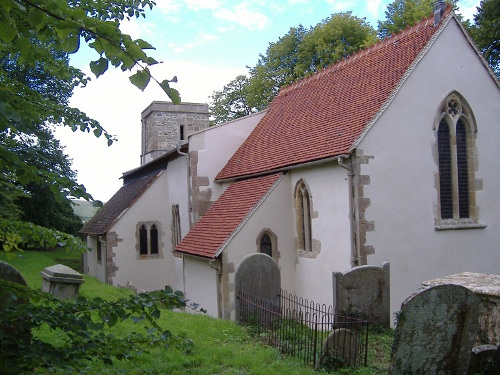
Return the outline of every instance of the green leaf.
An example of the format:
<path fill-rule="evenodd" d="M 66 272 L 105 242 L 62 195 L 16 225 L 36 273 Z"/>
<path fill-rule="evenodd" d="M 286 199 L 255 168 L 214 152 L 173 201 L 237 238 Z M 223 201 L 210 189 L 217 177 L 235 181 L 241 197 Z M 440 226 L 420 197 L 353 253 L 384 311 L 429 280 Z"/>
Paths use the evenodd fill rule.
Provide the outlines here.
<path fill-rule="evenodd" d="M 138 46 L 142 49 L 154 49 L 156 48 L 149 43 L 148 42 L 141 39 L 138 39 L 134 42 L 136 42 Z"/>
<path fill-rule="evenodd" d="M 7 22 L 0 22 L 0 39 L 6 43 L 9 43 L 13 41 L 17 34 L 17 30 L 11 25 Z"/>
<path fill-rule="evenodd" d="M 41 29 L 46 25 L 47 21 L 47 17 L 46 13 L 42 11 L 37 8 L 30 8 L 28 15 L 28 20 L 29 24 L 37 30 Z"/>
<path fill-rule="evenodd" d="M 150 74 L 149 70 L 146 68 L 142 70 L 137 72 L 133 75 L 129 77 L 131 83 L 143 91 L 147 86 L 150 80 Z"/>
<path fill-rule="evenodd" d="M 104 73 L 108 68 L 108 60 L 105 58 L 101 58 L 99 60 L 90 62 L 90 66 L 91 70 L 95 75 L 97 77 L 98 77 Z"/>
<path fill-rule="evenodd" d="M 178 91 L 177 90 L 170 87 L 169 82 L 172 82 L 168 80 L 165 80 L 160 83 L 160 86 L 166 94 L 167 94 L 174 104 L 178 104 L 181 102 L 181 98 Z"/>
<path fill-rule="evenodd" d="M 63 50 L 68 53 L 75 53 L 80 47 L 80 34 L 74 34 L 72 35 L 71 35 L 63 41 L 62 46 Z"/>

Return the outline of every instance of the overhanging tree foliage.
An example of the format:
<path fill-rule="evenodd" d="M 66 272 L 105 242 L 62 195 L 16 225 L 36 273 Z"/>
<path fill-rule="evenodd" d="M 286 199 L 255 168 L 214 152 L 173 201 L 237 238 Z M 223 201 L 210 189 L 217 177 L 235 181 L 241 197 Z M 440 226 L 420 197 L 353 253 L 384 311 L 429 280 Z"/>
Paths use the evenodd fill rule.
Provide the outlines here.
<path fill-rule="evenodd" d="M 307 29 L 301 25 L 290 28 L 289 32 L 274 43 L 270 43 L 265 55 L 261 54 L 255 67 L 249 68 L 249 77 L 245 79 L 240 77 L 234 80 L 220 91 L 214 92 L 210 106 L 214 124 L 219 124 L 236 115 L 239 117 L 247 112 L 253 112 L 264 109 L 278 93 L 280 88 L 329 65 L 357 51 L 361 48 L 369 46 L 377 40 L 375 30 L 363 19 L 353 16 L 351 12 L 336 13 L 324 20 L 313 28 Z M 231 98 L 231 103 L 238 103 L 238 106 L 227 105 L 226 98 Z M 241 108 L 245 109 L 235 113 L 234 108 Z M 235 90 L 236 82 L 239 88 Z"/>
<path fill-rule="evenodd" d="M 499 78 L 500 78 L 500 0 L 487 0 L 479 2 L 481 6 L 477 7 L 477 12 L 474 16 L 474 20 L 475 24 L 470 27 L 471 33 L 474 40 L 481 50 L 485 58 L 489 63 Z"/>
<path fill-rule="evenodd" d="M 110 65 L 125 70 L 135 71 L 130 78 L 132 83 L 143 90 L 153 78 L 174 102 L 180 102 L 179 93 L 169 85 L 177 79 L 159 81 L 150 75 L 149 67 L 158 63 L 145 52 L 153 47 L 142 39 L 135 40 L 120 31 L 120 21 L 132 18 L 145 16 L 145 10 L 155 6 L 154 0 L 0 0 L 0 135 L 12 143 L 40 145 L 39 135 L 46 133 L 51 125 L 69 126 L 73 131 L 93 132 L 96 137 L 104 136 L 110 146 L 114 139 L 98 123 L 77 109 L 69 106 L 68 101 L 74 88 L 80 85 L 84 86 L 90 80 L 81 71 L 69 66 L 68 55 L 79 50 L 82 41 L 96 51 L 96 59 L 89 64 L 96 77 L 104 73 Z M 76 184 L 72 175 L 63 175 L 48 168 L 44 169 L 34 163 L 29 163 L 15 151 L 16 147 L 9 149 L 3 142 L 0 146 L 0 185 L 9 196 L 0 198 L 1 208 L 13 213 L 14 217 L 20 213 L 12 203 L 29 193 L 28 185 L 51 189 L 56 196 L 61 193 L 67 196 L 90 198 L 83 186 Z M 0 243 L 6 249 L 17 248 L 16 238 L 35 239 L 40 237 L 40 232 L 48 233 L 38 227 L 36 233 L 32 232 L 32 223 L 23 227 L 22 220 L 16 223 L 0 223 L 4 229 L 14 225 L 22 233 L 0 232 Z M 61 237 L 62 233 L 54 232 L 50 237 Z M 41 245 L 45 241 L 41 237 L 37 242 Z"/>
<path fill-rule="evenodd" d="M 425 18 L 429 17 L 433 14 L 436 0 L 396 0 L 388 5 L 385 14 L 386 17 L 384 21 L 379 21 L 378 26 L 378 34 L 381 39 L 395 34 L 409 26 L 411 26 Z M 445 2 L 452 5 L 455 12 L 458 11 L 457 0 L 451 0 Z"/>

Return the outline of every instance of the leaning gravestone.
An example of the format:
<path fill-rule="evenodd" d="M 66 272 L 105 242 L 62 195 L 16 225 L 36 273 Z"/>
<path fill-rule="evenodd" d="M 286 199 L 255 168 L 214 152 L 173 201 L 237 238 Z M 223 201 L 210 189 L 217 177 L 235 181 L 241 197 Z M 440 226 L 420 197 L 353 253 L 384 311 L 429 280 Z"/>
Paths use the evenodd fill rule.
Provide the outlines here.
<path fill-rule="evenodd" d="M 354 366 L 359 356 L 359 348 L 356 335 L 351 333 L 348 329 L 340 328 L 332 331 L 323 343 L 321 355 L 316 367 L 317 370 L 325 366 L 329 370 L 333 370 L 339 367 L 350 366 Z"/>
<path fill-rule="evenodd" d="M 236 316 L 236 320 L 240 321 L 240 306 L 238 299 L 241 292 L 249 296 L 272 303 L 278 303 L 281 287 L 280 270 L 273 258 L 265 254 L 259 253 L 255 253 L 246 256 L 239 262 L 236 268 L 235 277 Z"/>
<path fill-rule="evenodd" d="M 426 288 L 419 291 L 407 299 L 402 305 L 396 329 L 394 347 L 391 364 L 391 374 L 451 374 L 458 375 L 467 373 L 471 352 L 479 324 L 480 300 L 474 293 L 465 287 L 450 284 Z"/>
<path fill-rule="evenodd" d="M 31 334 L 30 330 L 26 328 L 25 318 L 17 315 L 13 320 L 5 321 L 0 325 L 0 330 L 5 334 L 10 336 L 14 335 L 20 338 L 19 342 L 29 342 L 31 339 Z M 4 262 L 0 261 L 0 280 L 15 283 L 27 287 L 27 283 L 21 273 L 14 267 Z M 9 306 L 23 304 L 28 302 L 28 299 L 19 297 L 11 298 L 11 293 L 0 291 L 0 313 L 4 319 L 6 318 L 4 309 L 7 309 Z M 7 350 L 9 348 L 3 348 L 3 350 Z"/>

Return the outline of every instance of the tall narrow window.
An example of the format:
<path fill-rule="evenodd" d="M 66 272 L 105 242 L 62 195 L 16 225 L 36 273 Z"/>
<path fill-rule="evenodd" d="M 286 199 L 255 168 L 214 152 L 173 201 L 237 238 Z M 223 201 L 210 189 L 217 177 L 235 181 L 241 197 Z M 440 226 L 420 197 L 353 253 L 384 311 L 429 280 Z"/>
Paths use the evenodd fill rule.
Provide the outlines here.
<path fill-rule="evenodd" d="M 436 229 L 448 229 L 476 227 L 485 227 L 478 223 L 476 202 L 475 198 L 476 186 L 481 186 L 480 180 L 475 180 L 474 163 L 475 141 L 477 129 L 472 111 L 463 97 L 456 92 L 444 99 L 436 128 L 436 133 L 438 164 L 438 177 L 437 181 L 438 201 L 438 207 L 436 221 Z"/>
<path fill-rule="evenodd" d="M 445 120 L 441 120 L 438 131 L 438 143 L 439 165 L 440 192 L 441 214 L 441 218 L 446 219 L 453 218 L 453 205 L 452 182 L 451 146 L 449 127 Z"/>
<path fill-rule="evenodd" d="M 143 223 L 140 228 L 139 233 L 139 250 L 141 255 L 147 255 L 148 253 L 148 232 L 146 227 Z"/>
<path fill-rule="evenodd" d="M 260 252 L 268 255 L 272 257 L 273 255 L 271 237 L 266 233 L 262 235 L 260 243 Z"/>
<path fill-rule="evenodd" d="M 154 223 L 151 227 L 150 232 L 150 248 L 151 254 L 158 254 L 158 250 L 159 246 L 158 241 L 158 230 L 155 224 Z"/>
<path fill-rule="evenodd" d="M 458 209 L 460 218 L 469 218 L 469 187 L 468 164 L 467 139 L 466 128 L 461 119 L 457 121 L 456 132 L 457 163 L 458 200 Z"/>
<path fill-rule="evenodd" d="M 102 246 L 101 241 L 99 237 L 97 237 L 96 249 L 97 255 L 97 259 L 98 263 L 101 263 L 102 261 Z"/>
<path fill-rule="evenodd" d="M 171 226 L 172 236 L 172 249 L 174 249 L 180 241 L 181 239 L 180 215 L 179 212 L 179 205 L 172 205 L 172 222 Z"/>
<path fill-rule="evenodd" d="M 180 125 L 179 130 L 179 137 L 181 141 L 184 140 L 185 140 L 185 127 L 184 125 Z"/>
<path fill-rule="evenodd" d="M 297 226 L 298 242 L 300 250 L 308 251 L 308 252 L 312 251 L 311 216 L 311 200 L 309 192 L 305 184 L 302 180 L 297 184 L 295 196 L 296 202 Z"/>

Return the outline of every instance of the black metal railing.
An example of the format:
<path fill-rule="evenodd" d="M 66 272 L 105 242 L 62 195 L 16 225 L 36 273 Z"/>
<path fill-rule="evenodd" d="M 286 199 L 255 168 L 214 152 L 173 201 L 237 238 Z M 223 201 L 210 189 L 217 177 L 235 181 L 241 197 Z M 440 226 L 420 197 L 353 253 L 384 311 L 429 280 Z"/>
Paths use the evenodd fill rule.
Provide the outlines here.
<path fill-rule="evenodd" d="M 312 366 L 318 369 L 323 368 L 330 370 L 348 366 L 366 366 L 367 362 L 368 328 L 368 321 L 362 318 L 359 313 L 347 312 L 337 313 L 333 307 L 315 303 L 281 290 L 280 294 L 273 300 L 263 300 L 244 293 L 240 291 L 238 295 L 239 310 L 239 322 L 247 326 L 254 333 L 271 345 L 278 348 L 284 354 L 299 358 L 304 364 Z"/>

